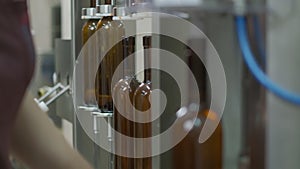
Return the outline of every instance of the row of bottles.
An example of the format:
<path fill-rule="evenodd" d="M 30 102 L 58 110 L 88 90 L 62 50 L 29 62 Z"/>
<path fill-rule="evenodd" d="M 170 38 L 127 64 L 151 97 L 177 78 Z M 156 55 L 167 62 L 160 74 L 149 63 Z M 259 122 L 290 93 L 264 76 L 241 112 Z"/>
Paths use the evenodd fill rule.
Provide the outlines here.
<path fill-rule="evenodd" d="M 123 59 L 123 53 L 124 53 L 122 40 L 125 36 L 125 32 L 123 24 L 121 21 L 113 21 L 113 17 L 112 10 L 113 6 L 112 1 L 108 0 L 103 1 L 95 0 L 90 0 L 90 8 L 82 9 L 89 11 L 84 16 L 91 19 L 86 21 L 82 29 L 82 45 L 85 47 L 83 60 L 84 64 L 84 88 L 83 86 L 84 94 L 84 107 L 94 107 L 98 106 L 100 113 L 104 113 L 109 114 L 113 113 L 113 101 L 111 91 L 112 78 L 116 69 Z M 97 158 L 101 158 L 100 153 L 97 151 L 101 148 L 95 144 L 95 167 L 98 167 Z M 114 157 L 111 153 L 108 158 L 108 168 L 113 168 Z M 108 141 L 111 148 L 113 148 L 113 137 L 108 130 L 107 142 Z M 113 120 L 111 117 L 107 117 L 108 127 L 113 126 Z M 99 12 L 99 9 L 101 13 L 101 17 L 96 15 L 96 11 Z M 92 76 L 94 70 L 97 70 L 96 77 Z M 123 74 L 119 74 L 117 79 L 121 79 Z M 100 66 L 96 64 L 100 62 Z M 104 8 L 104 12 L 101 12 Z M 90 40 L 88 44 L 88 40 Z"/>
<path fill-rule="evenodd" d="M 96 50 L 100 52 L 98 58 L 93 58 L 89 56 L 88 57 L 89 53 L 95 52 L 95 49 L 89 49 L 85 55 L 88 56 L 84 59 L 85 79 L 84 90 L 86 91 L 84 97 L 86 106 L 96 106 L 92 99 L 94 94 L 96 95 L 97 103 L 99 107 L 102 112 L 113 112 L 113 106 L 111 94 L 111 80 L 117 67 L 122 61 L 123 51 L 123 47 L 121 39 L 123 39 L 125 35 L 125 32 L 123 24 L 121 21 L 113 21 L 113 13 L 106 13 L 102 14 L 102 18 L 92 17 L 91 19 L 87 20 L 82 29 L 82 44 L 84 45 L 87 41 L 96 31 L 100 30 L 97 34 L 95 42 L 98 46 L 100 50 Z M 103 58 L 97 72 L 96 80 L 90 79 L 95 77 L 90 77 L 91 72 L 93 69 L 89 67 L 93 65 L 99 58 Z M 92 16 L 95 16 L 96 8 L 99 4 L 94 0 L 90 0 L 90 8 L 86 8 Z M 112 1 L 106 0 L 104 5 L 107 7 L 112 9 L 111 2 Z M 121 73 L 118 78 L 122 77 Z M 93 86 L 97 87 L 94 90 Z M 96 84 L 92 84 L 93 81 Z M 93 47 L 87 46 L 93 48 Z"/>
<path fill-rule="evenodd" d="M 135 123 L 121 115 L 116 109 L 114 110 L 111 88 L 113 76 L 118 76 L 115 78 L 120 79 L 115 86 L 114 89 L 116 96 L 116 104 L 123 104 L 118 107 L 122 107 L 133 116 L 133 111 L 129 109 L 126 103 L 125 94 L 130 94 L 130 103 L 142 110 L 149 106 L 148 98 L 150 94 L 150 72 L 146 71 L 145 75 L 146 78 L 143 83 L 138 82 L 134 76 L 134 60 L 131 59 L 124 63 L 122 71 L 116 75 L 115 71 L 122 61 L 128 56 L 135 52 L 135 37 L 124 38 L 125 33 L 123 23 L 120 21 L 113 21 L 113 16 L 108 14 L 107 16 L 105 15 L 100 19 L 93 18 L 88 20 L 83 27 L 82 32 L 82 45 L 85 45 L 88 40 L 96 31 L 101 30 L 96 37 L 96 44 L 99 44 L 100 52 L 98 57 L 103 57 L 98 68 L 98 71 L 95 80 L 95 89 L 92 88 L 91 80 L 89 75 L 91 70 L 90 66 L 97 60 L 88 56 L 93 49 L 87 51 L 86 55 L 88 59 L 83 59 L 84 63 L 84 74 L 85 82 L 84 89 L 86 94 L 85 97 L 85 102 L 86 106 L 95 106 L 91 99 L 93 92 L 96 96 L 97 104 L 101 112 L 105 113 L 114 111 L 114 127 L 116 131 L 131 137 L 143 138 L 151 137 L 151 124 Z M 115 159 L 115 169 L 122 169 L 131 168 L 140 169 L 151 169 L 151 158 L 145 158 L 137 159 L 118 156 L 116 154 Z M 115 137 L 115 149 L 123 149 L 118 151 L 132 152 L 139 146 L 142 151 L 148 151 L 152 149 L 147 145 L 126 145 L 130 143 L 127 143 Z M 146 36 L 144 39 L 145 48 L 151 48 L 151 37 Z M 91 10 L 95 10 L 96 4 L 95 0 L 91 0 Z M 146 95 L 142 94 L 148 89 L 148 94 Z M 106 5 L 111 3 L 106 1 Z M 148 110 L 147 113 L 151 113 Z"/>
<path fill-rule="evenodd" d="M 219 121 L 220 118 L 218 114 L 209 109 L 208 101 L 206 98 L 207 93 L 206 76 L 206 72 L 204 66 L 191 49 L 187 48 L 189 62 L 188 63 L 197 80 L 198 85 L 200 90 L 201 100 L 199 104 L 200 109 L 195 123 L 188 135 L 173 149 L 173 168 L 176 169 L 188 168 L 195 169 L 222 169 L 222 143 L 223 131 L 221 123 L 218 126 L 214 133 L 206 142 L 201 144 L 198 142 L 198 138 L 205 122 L 212 121 Z M 152 87 L 151 78 L 151 70 L 149 69 L 144 70 L 144 82 L 138 82 L 134 75 L 134 60 L 130 60 L 125 62 L 124 69 L 125 74 L 123 79 L 118 82 L 114 88 L 114 92 L 116 100 L 115 104 L 125 112 L 127 117 L 132 118 L 142 117 L 146 119 L 151 119 L 151 110 L 150 95 Z M 115 129 L 119 132 L 130 137 L 139 138 L 148 138 L 152 136 L 152 127 L 151 123 L 143 123 L 133 122 L 122 115 L 115 109 L 114 114 Z M 152 158 L 142 158 L 138 159 L 116 156 L 115 161 L 115 169 L 152 169 Z M 120 138 L 116 138 L 116 149 L 123 154 L 132 154 L 133 151 L 143 152 L 145 154 L 151 153 L 151 143 L 143 142 L 142 145 L 130 145 Z M 151 37 L 148 36 L 143 37 L 144 55 L 144 61 L 145 67 L 150 67 L 151 63 L 151 49 Z M 134 53 L 134 37 L 125 38 L 125 50 L 127 54 L 125 58 Z M 180 126 L 186 126 L 184 123 L 194 120 L 187 115 L 178 120 L 183 123 Z M 189 95 L 190 99 L 190 103 L 193 103 L 194 91 L 190 91 Z M 129 105 L 133 104 L 134 108 L 145 114 L 137 114 Z M 178 130 L 185 130 L 185 127 L 181 128 L 177 128 L 178 132 L 184 132 Z M 129 96 L 129 100 L 125 99 L 128 94 Z"/>
<path fill-rule="evenodd" d="M 100 57 L 103 57 L 97 72 L 96 78 L 89 76 L 91 63 L 95 62 L 96 58 L 83 59 L 85 63 L 84 65 L 85 69 L 84 74 L 85 81 L 84 89 L 86 94 L 84 98 L 86 106 L 94 106 L 97 104 L 101 112 L 113 112 L 114 124 L 115 130 L 127 136 L 137 138 L 148 138 L 152 136 L 152 127 L 151 123 L 141 123 L 130 120 L 138 118 L 151 119 L 151 110 L 150 97 L 152 85 L 151 80 L 151 69 L 144 70 L 144 80 L 140 83 L 135 77 L 135 71 L 134 69 L 135 63 L 134 59 L 125 59 L 135 53 L 135 37 L 131 37 L 125 38 L 124 24 L 120 21 L 113 21 L 112 15 L 105 15 L 100 19 L 92 18 L 87 21 L 83 27 L 82 32 L 82 44 L 84 45 L 88 40 L 96 31 L 101 29 L 101 33 L 96 37 L 96 47 L 100 49 Z M 196 76 L 199 86 L 203 86 L 200 91 L 201 96 L 200 111 L 195 124 L 190 132 L 173 150 L 173 169 L 222 169 L 222 128 L 221 123 L 209 140 L 202 144 L 198 144 L 198 137 L 202 129 L 204 122 L 210 120 L 219 120 L 217 114 L 209 110 L 207 100 L 202 98 L 206 95 L 205 88 L 206 79 L 204 66 L 199 66 L 199 62 L 193 60 L 195 54 L 188 48 L 189 54 L 189 65 Z M 152 158 L 133 158 L 123 157 L 116 155 L 114 161 L 114 169 L 152 169 Z M 142 145 L 130 145 L 133 144 L 115 137 L 115 149 L 123 154 L 131 154 L 137 151 L 147 154 L 151 153 L 151 143 L 144 142 Z M 151 48 L 151 36 L 145 36 L 143 39 L 145 67 L 150 67 L 151 61 L 151 53 L 149 49 Z M 123 71 L 115 75 L 115 71 L 122 62 Z M 112 80 L 113 76 L 119 80 L 112 90 Z M 96 0 L 91 0 L 90 8 L 96 9 Z M 92 94 L 96 95 L 97 103 L 92 103 Z M 124 117 L 119 111 L 125 112 L 128 118 Z M 129 105 L 133 105 L 138 111 L 134 111 Z M 112 94 L 114 94 L 115 103 L 114 104 Z M 113 105 L 118 105 L 118 111 Z M 189 94 L 193 97 L 193 91 Z M 129 100 L 125 97 L 129 95 Z M 93 80 L 94 84 L 90 84 Z M 189 120 L 188 118 L 182 122 Z M 181 128 L 177 130 L 185 130 Z M 104 2 L 109 4 L 111 2 Z M 111 45 L 113 47 L 108 49 Z"/>
<path fill-rule="evenodd" d="M 134 60 L 128 59 L 125 63 L 124 68 L 125 76 L 114 86 L 114 91 L 116 102 L 114 103 L 118 109 L 115 109 L 114 114 L 115 129 L 122 134 L 130 137 L 139 138 L 148 138 L 152 136 L 152 128 L 151 123 L 144 123 L 134 122 L 128 119 L 134 119 L 135 122 L 137 118 L 150 119 L 151 117 L 151 107 L 150 103 L 151 83 L 151 69 L 144 70 L 144 81 L 140 82 L 135 78 L 134 65 Z M 117 156 L 116 154 L 115 165 L 115 169 L 152 169 L 152 157 L 144 158 L 132 158 Z M 116 138 L 115 143 L 117 151 L 122 152 L 129 155 L 137 152 L 145 154 L 151 153 L 151 142 L 144 141 L 143 143 L 131 145 L 129 145 L 133 143 L 128 143 L 120 138 Z M 151 47 L 151 36 L 143 36 L 144 55 L 144 59 L 145 67 L 149 66 L 151 58 L 151 53 L 149 52 Z M 135 46 L 134 48 L 135 41 L 134 37 L 130 37 L 127 39 L 125 39 L 125 48 L 127 51 L 127 57 L 134 53 Z M 128 118 L 124 117 L 119 111 L 125 112 Z M 139 112 L 134 110 L 130 105 L 133 105 L 135 109 L 141 111 Z"/>

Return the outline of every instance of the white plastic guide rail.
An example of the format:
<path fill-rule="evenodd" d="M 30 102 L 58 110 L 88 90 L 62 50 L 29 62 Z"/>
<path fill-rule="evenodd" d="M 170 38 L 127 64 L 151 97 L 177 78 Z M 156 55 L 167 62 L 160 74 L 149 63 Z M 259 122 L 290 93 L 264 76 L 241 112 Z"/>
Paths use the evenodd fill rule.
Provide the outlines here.
<path fill-rule="evenodd" d="M 48 106 L 52 103 L 57 99 L 68 91 L 70 90 L 70 85 L 65 86 L 60 83 L 57 83 L 56 85 L 48 90 L 47 93 L 38 99 L 36 98 L 34 99 L 35 101 L 44 112 L 48 112 L 49 110 Z M 46 99 L 47 101 L 45 101 Z M 47 99 L 48 97 L 48 100 Z"/>

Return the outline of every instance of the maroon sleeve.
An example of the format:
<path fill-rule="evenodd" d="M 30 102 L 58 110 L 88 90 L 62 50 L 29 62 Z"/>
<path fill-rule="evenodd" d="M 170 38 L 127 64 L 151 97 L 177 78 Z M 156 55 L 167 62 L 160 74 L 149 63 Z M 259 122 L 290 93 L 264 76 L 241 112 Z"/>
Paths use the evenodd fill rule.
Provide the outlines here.
<path fill-rule="evenodd" d="M 0 4 L 2 8 L 0 11 L 0 169 L 9 169 L 10 167 L 8 159 L 8 148 L 10 145 L 10 137 L 18 109 L 31 78 L 33 71 L 34 64 L 32 42 L 29 32 L 28 25 L 24 20 L 27 17 L 26 12 L 26 2 L 22 1 L 17 2 L 17 4 L 11 0 L 0 0 Z"/>

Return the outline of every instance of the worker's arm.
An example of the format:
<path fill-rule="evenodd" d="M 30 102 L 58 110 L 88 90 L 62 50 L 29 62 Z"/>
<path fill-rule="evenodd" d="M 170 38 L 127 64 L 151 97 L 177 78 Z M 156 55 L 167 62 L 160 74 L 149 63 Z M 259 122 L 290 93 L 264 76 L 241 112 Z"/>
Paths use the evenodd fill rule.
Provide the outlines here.
<path fill-rule="evenodd" d="M 23 102 L 18 115 L 13 132 L 12 139 L 12 145 L 11 150 L 14 155 L 33 169 L 91 169 L 90 165 L 68 144 L 61 133 L 52 123 L 47 116 L 46 113 L 42 112 L 35 102 L 30 94 L 26 94 L 24 98 Z"/>

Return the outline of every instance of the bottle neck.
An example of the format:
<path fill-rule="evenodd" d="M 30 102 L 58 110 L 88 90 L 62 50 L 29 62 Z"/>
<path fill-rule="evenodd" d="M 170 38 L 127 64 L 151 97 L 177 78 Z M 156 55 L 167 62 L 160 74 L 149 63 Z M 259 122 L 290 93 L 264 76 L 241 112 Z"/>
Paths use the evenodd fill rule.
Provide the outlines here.
<path fill-rule="evenodd" d="M 96 23 L 94 24 L 98 25 L 97 24 L 99 20 L 100 19 L 89 19 L 88 22 L 92 24 Z"/>
<path fill-rule="evenodd" d="M 104 0 L 104 3 L 107 5 L 111 5 L 112 1 L 113 0 Z"/>
<path fill-rule="evenodd" d="M 198 89 L 200 96 L 200 103 L 198 104 L 205 105 L 207 104 L 207 89 L 206 70 L 204 65 L 202 62 L 193 51 L 189 48 L 187 48 L 189 66 L 196 80 Z M 189 88 L 190 93 L 189 94 L 190 102 L 194 102 L 195 98 L 197 97 L 197 93 L 195 93 L 195 89 L 192 89 L 191 85 Z M 191 80 L 192 78 L 190 77 L 189 79 Z M 190 82 L 189 82 L 190 84 L 192 83 Z"/>
<path fill-rule="evenodd" d="M 95 8 L 96 6 L 96 0 L 90 0 L 90 7 Z"/>
<path fill-rule="evenodd" d="M 150 46 L 148 47 L 144 47 L 144 68 L 145 66 L 144 75 L 144 81 L 145 83 L 149 81 L 151 81 L 151 57 Z"/>
<path fill-rule="evenodd" d="M 135 37 L 129 37 L 123 40 L 124 46 L 124 61 L 125 59 L 124 66 L 124 76 L 133 76 L 135 73 L 135 63 L 134 56 L 130 56 L 133 55 L 135 52 Z"/>
<path fill-rule="evenodd" d="M 113 0 L 94 0 L 96 1 L 96 5 L 112 5 L 112 1 L 115 1 Z"/>
<path fill-rule="evenodd" d="M 144 36 L 143 38 L 144 54 L 144 83 L 151 81 L 151 47 L 152 43 L 151 36 Z"/>
<path fill-rule="evenodd" d="M 101 19 L 104 21 L 104 20 L 108 21 L 112 21 L 113 20 L 113 16 L 105 16 Z"/>

